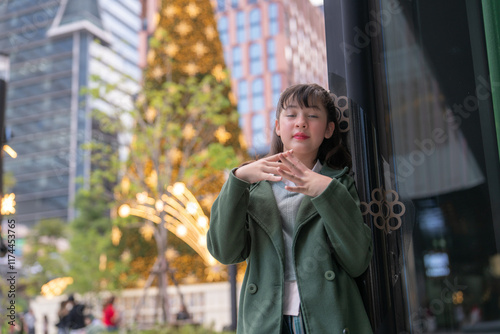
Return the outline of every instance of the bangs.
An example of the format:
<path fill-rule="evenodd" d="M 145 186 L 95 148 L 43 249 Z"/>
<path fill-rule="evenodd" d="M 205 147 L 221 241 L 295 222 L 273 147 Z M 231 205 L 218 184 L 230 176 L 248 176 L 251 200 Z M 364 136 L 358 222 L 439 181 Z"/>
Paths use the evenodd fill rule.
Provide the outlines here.
<path fill-rule="evenodd" d="M 279 102 L 278 107 L 277 113 L 284 109 L 293 102 L 295 102 L 302 108 L 313 108 L 313 107 L 321 109 L 324 104 L 324 92 L 316 87 L 309 85 L 297 85 L 291 87 L 281 94 Z"/>

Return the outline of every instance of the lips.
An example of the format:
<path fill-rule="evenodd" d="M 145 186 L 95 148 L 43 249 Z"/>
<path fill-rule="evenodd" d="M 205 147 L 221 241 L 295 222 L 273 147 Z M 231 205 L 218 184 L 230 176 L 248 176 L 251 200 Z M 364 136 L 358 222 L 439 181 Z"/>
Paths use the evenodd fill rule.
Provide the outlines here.
<path fill-rule="evenodd" d="M 294 139 L 303 140 L 310 138 L 309 136 L 303 133 L 299 133 L 301 132 L 294 134 L 293 137 Z"/>

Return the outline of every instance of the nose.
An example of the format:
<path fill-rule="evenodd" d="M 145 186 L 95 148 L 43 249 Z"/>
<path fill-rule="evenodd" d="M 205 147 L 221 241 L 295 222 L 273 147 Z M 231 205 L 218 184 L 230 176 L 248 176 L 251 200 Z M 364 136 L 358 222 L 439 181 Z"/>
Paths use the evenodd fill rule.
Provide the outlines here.
<path fill-rule="evenodd" d="M 296 118 L 296 122 L 295 126 L 305 128 L 307 125 L 307 119 L 304 115 L 298 114 Z"/>

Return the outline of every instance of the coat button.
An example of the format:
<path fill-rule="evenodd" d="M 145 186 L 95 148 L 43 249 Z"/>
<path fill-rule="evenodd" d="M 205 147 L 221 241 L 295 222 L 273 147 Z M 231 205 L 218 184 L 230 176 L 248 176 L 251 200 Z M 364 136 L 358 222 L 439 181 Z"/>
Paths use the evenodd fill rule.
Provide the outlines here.
<path fill-rule="evenodd" d="M 350 332 L 349 328 L 345 328 L 342 333 L 345 334 L 350 334 Z"/>
<path fill-rule="evenodd" d="M 331 280 L 330 281 L 335 279 L 335 273 L 333 271 L 329 270 L 327 271 L 326 271 L 324 275 L 327 280 Z"/>
<path fill-rule="evenodd" d="M 248 285 L 248 290 L 250 294 L 254 294 L 256 293 L 258 289 L 256 284 L 251 283 L 251 284 Z"/>

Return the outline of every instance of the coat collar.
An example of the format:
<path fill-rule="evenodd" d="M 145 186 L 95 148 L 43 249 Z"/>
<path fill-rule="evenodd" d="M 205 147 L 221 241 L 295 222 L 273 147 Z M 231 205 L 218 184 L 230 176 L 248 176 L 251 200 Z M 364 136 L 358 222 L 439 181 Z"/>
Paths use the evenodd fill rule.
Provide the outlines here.
<path fill-rule="evenodd" d="M 283 239 L 280 213 L 270 183 L 266 181 L 262 181 L 253 185 L 250 190 L 252 199 L 249 204 L 248 211 L 249 215 L 261 226 L 270 237 L 283 262 L 284 260 Z M 318 214 L 309 196 L 304 196 L 298 211 L 295 226 L 295 232 L 302 225 Z M 348 166 L 341 170 L 331 168 L 327 166 L 323 166 L 319 174 L 328 176 L 332 178 L 339 178 L 348 172 Z"/>

